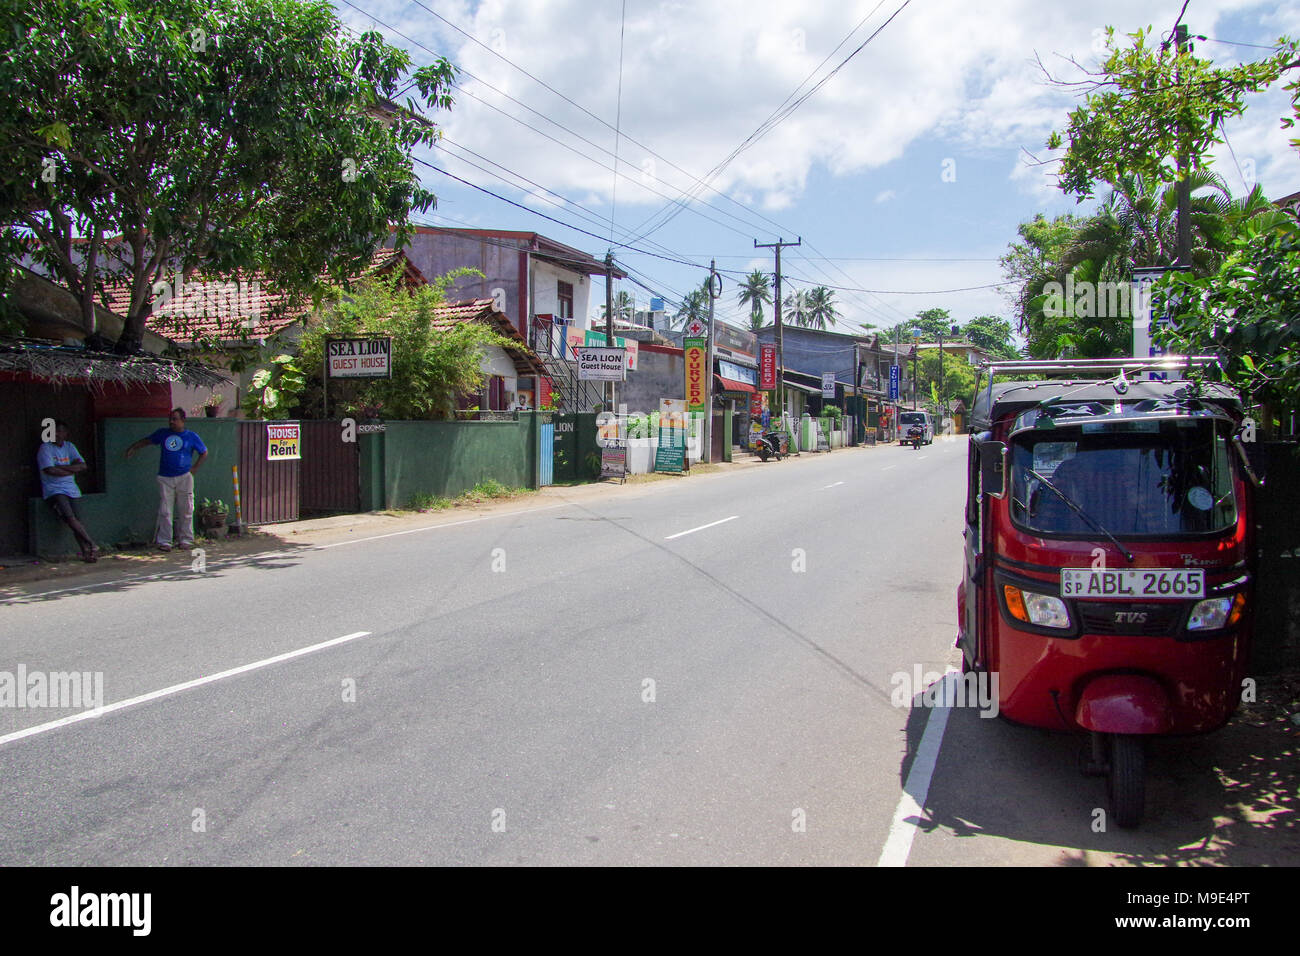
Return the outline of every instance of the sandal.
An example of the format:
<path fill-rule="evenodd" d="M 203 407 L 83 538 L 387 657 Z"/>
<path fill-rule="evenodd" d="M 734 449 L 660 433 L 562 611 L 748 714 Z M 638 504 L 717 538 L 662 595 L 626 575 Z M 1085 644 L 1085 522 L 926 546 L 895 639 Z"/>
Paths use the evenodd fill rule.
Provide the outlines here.
<path fill-rule="evenodd" d="M 98 548 L 92 546 L 92 548 L 82 551 L 82 560 L 86 563 L 93 563 L 97 562 L 100 553 Z"/>

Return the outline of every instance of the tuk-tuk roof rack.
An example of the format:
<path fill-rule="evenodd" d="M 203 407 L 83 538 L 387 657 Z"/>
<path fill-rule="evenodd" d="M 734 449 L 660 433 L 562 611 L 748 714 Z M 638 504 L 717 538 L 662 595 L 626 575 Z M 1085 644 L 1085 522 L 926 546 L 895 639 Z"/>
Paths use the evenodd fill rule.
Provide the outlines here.
<path fill-rule="evenodd" d="M 1002 374 L 1035 374 L 1054 375 L 1074 373 L 1091 374 L 1111 374 L 1152 371 L 1179 371 L 1202 367 L 1216 360 L 1214 355 L 1197 355 L 1191 356 L 1166 355 L 1147 358 L 1112 358 L 1090 359 L 1077 358 L 1041 360 L 1037 359 L 1017 360 L 997 360 L 980 363 L 979 369 L 991 375 Z"/>
<path fill-rule="evenodd" d="M 1112 394 L 1126 396 L 1128 401 L 1150 398 L 1168 399 L 1191 387 L 1197 396 L 1215 403 L 1239 406 L 1239 400 L 1229 388 L 1209 383 L 1197 388 L 1190 382 L 1145 381 L 1141 376 L 1148 372 L 1190 371 L 1216 361 L 1213 355 L 1167 355 L 1147 358 L 1020 360 L 996 360 L 980 364 L 977 371 L 975 404 L 971 411 L 970 426 L 972 432 L 989 428 L 994 418 L 1002 414 L 1069 397 L 1084 400 Z M 994 376 L 999 374 L 1032 377 L 1029 381 L 1012 381 L 994 384 Z M 982 383 L 980 378 L 987 374 L 987 381 Z"/>

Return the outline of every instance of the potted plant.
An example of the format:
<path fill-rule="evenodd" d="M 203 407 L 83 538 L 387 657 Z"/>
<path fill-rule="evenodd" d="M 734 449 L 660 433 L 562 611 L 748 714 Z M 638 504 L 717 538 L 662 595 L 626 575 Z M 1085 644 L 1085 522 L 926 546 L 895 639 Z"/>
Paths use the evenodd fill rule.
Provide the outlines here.
<path fill-rule="evenodd" d="M 226 524 L 229 511 L 227 505 L 220 499 L 214 500 L 204 498 L 197 513 L 200 525 L 206 535 L 210 537 L 224 537 L 227 530 Z"/>
<path fill-rule="evenodd" d="M 204 414 L 208 417 L 217 417 L 225 397 L 219 393 L 214 393 L 206 399 L 202 404 Z"/>

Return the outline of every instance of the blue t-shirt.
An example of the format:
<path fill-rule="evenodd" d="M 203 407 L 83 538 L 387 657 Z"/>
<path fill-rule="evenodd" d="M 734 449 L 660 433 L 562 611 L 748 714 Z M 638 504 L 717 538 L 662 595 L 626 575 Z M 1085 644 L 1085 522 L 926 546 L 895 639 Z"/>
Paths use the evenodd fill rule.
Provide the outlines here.
<path fill-rule="evenodd" d="M 206 447 L 197 434 L 187 429 L 177 433 L 166 427 L 157 430 L 149 436 L 150 442 L 161 447 L 159 475 L 165 477 L 174 477 L 186 474 L 191 470 L 192 452 L 206 453 Z"/>
<path fill-rule="evenodd" d="M 66 441 L 61 445 L 48 442 L 41 444 L 37 456 L 37 463 L 40 474 L 43 499 L 56 494 L 64 494 L 71 498 L 79 498 L 81 494 L 75 480 L 75 475 L 55 476 L 46 475 L 44 469 L 51 467 L 62 467 L 82 459 L 74 444 Z"/>

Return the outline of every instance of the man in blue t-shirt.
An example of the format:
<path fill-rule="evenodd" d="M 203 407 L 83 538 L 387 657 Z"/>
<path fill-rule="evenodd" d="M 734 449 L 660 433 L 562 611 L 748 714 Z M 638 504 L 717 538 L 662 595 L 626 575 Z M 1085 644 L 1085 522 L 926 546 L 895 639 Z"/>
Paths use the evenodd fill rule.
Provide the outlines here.
<path fill-rule="evenodd" d="M 55 421 L 55 441 L 41 443 L 37 455 L 43 498 L 57 516 L 69 527 L 79 544 L 83 560 L 90 564 L 98 559 L 98 550 L 82 523 L 79 505 L 81 495 L 74 475 L 86 470 L 87 466 L 74 444 L 68 441 L 69 427 L 63 420 Z"/>
<path fill-rule="evenodd" d="M 192 549 L 194 545 L 193 518 L 194 504 L 193 473 L 207 457 L 207 449 L 198 435 L 186 428 L 186 414 L 182 408 L 174 408 L 171 413 L 168 428 L 160 428 L 145 438 L 138 440 L 127 448 L 125 454 L 128 459 L 138 450 L 150 444 L 161 446 L 158 480 L 160 499 L 156 536 L 157 547 L 163 551 L 171 551 L 175 523 L 177 544 L 184 549 Z"/>

